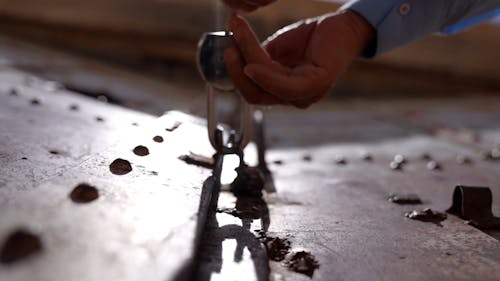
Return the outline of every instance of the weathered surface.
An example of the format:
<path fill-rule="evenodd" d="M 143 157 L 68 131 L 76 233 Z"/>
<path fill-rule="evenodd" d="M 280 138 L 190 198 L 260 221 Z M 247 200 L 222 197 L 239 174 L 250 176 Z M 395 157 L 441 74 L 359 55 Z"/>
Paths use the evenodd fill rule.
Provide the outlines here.
<path fill-rule="evenodd" d="M 181 114 L 170 114 L 158 119 L 150 116 L 74 95 L 69 92 L 44 88 L 44 82 L 10 84 L 23 79 L 23 72 L 3 70 L 0 74 L 0 212 L 0 247 L 11 233 L 21 228 L 37 234 L 43 247 L 36 254 L 13 264 L 0 264 L 0 281 L 34 280 L 172 280 L 184 273 L 194 254 L 199 226 L 205 216 L 207 206 L 201 201 L 203 181 L 211 174 L 209 170 L 186 164 L 177 158 L 191 151 L 211 155 L 212 151 L 206 139 L 206 130 L 192 119 Z M 99 191 L 90 195 L 91 201 L 83 204 L 72 201 L 74 188 L 84 182 Z M 117 157 L 130 162 L 132 170 L 120 175 L 111 173 L 109 166 Z M 141 144 L 149 148 L 149 154 L 141 157 L 134 154 L 133 148 Z M 168 132 L 164 129 L 179 121 L 183 123 L 176 131 Z M 155 135 L 166 136 L 162 144 L 152 140 Z M 29 102 L 35 98 L 41 102 L 35 106 Z M 9 94 L 12 86 L 16 87 L 16 95 Z M 95 116 L 102 116 L 102 122 L 97 122 Z"/>
<path fill-rule="evenodd" d="M 272 234 L 281 236 L 290 235 L 291 244 L 313 253 L 322 266 L 314 272 L 313 280 L 491 280 L 500 277 L 500 242 L 482 231 L 467 225 L 460 219 L 452 215 L 442 222 L 443 227 L 406 218 L 403 213 L 411 211 L 416 207 L 393 204 L 387 201 L 389 194 L 415 193 L 424 201 L 417 209 L 431 208 L 437 211 L 443 211 L 450 207 L 455 184 L 466 184 L 492 187 L 493 195 L 493 213 L 500 214 L 500 192 L 498 162 L 480 160 L 479 146 L 489 146 L 492 141 L 465 144 L 448 138 L 432 136 L 431 123 L 424 120 L 418 112 L 440 112 L 445 117 L 444 101 L 407 104 L 412 108 L 413 125 L 403 113 L 406 105 L 372 107 L 368 111 L 364 105 L 345 104 L 328 108 L 317 108 L 308 113 L 297 113 L 293 123 L 284 122 L 287 113 L 274 112 L 268 115 L 269 136 L 274 143 L 268 159 L 283 161 L 284 165 L 271 165 L 278 192 L 268 198 L 271 223 L 269 230 Z M 477 123 L 476 129 L 481 136 L 482 127 L 489 131 L 499 131 L 497 108 L 499 104 L 474 102 L 477 107 L 473 110 L 458 106 L 460 102 L 449 101 L 446 108 L 455 107 L 456 118 L 439 118 L 441 127 L 450 128 L 461 126 L 458 120 L 467 120 L 469 124 Z M 307 280 L 309 278 L 292 273 L 279 263 L 271 263 L 271 276 L 277 280 Z M 406 161 L 400 170 L 391 170 L 389 164 L 396 154 L 404 155 Z M 425 153 L 441 164 L 442 170 L 428 170 Z M 466 155 L 472 159 L 474 165 L 462 165 L 456 162 L 456 155 Z M 347 165 L 335 165 L 338 154 L 347 159 Z M 312 156 L 313 161 L 301 161 L 305 152 Z M 372 161 L 365 161 L 362 155 L 367 152 L 373 157 Z M 278 203 L 289 200 L 301 204 L 286 204 Z"/>

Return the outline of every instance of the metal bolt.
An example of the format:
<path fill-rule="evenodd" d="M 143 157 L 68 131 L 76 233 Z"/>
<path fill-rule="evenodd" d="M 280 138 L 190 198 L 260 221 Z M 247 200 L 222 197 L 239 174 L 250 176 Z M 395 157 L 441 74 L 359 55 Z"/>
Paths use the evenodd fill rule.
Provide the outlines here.
<path fill-rule="evenodd" d="M 402 163 L 394 161 L 393 160 L 390 164 L 390 168 L 393 170 L 402 170 L 402 165 L 403 167 Z"/>
<path fill-rule="evenodd" d="M 394 156 L 394 160 L 393 161 L 400 164 L 405 164 L 407 162 L 406 158 L 402 155 L 400 154 L 398 154 Z"/>
<path fill-rule="evenodd" d="M 427 169 L 433 171 L 437 170 L 441 170 L 442 169 L 440 164 L 438 162 L 434 161 L 429 161 L 427 164 Z"/>

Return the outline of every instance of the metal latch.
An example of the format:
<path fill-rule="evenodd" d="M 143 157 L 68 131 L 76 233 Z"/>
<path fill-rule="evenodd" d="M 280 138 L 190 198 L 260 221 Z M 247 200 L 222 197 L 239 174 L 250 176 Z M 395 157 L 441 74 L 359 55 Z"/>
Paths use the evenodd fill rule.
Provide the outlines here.
<path fill-rule="evenodd" d="M 489 187 L 477 187 L 463 186 L 456 186 L 453 195 L 452 206 L 447 211 L 448 213 L 453 214 L 467 221 L 467 223 L 479 229 L 485 230 L 488 229 L 500 229 L 500 218 L 493 215 L 492 210 L 492 193 Z"/>

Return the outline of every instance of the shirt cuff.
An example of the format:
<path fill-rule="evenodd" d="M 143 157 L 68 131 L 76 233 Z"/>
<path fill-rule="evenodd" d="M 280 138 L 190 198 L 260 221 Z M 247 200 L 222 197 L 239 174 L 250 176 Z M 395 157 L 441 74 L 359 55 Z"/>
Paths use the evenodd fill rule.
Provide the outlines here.
<path fill-rule="evenodd" d="M 376 30 L 376 37 L 372 45 L 367 48 L 363 54 L 364 57 L 372 57 L 383 53 L 434 32 L 439 31 L 443 18 L 446 14 L 446 10 L 443 6 L 444 0 L 381 0 L 377 1 L 371 0 L 354 0 L 342 6 L 340 10 L 352 10 L 363 16 Z"/>
<path fill-rule="evenodd" d="M 364 57 L 372 57 L 380 54 L 435 32 L 452 33 L 457 32 L 486 20 L 496 15 L 500 15 L 500 0 L 380 0 L 353 0 L 342 6 L 340 10 L 345 10 L 349 9 L 356 12 L 362 16 L 373 26 L 376 31 L 376 37 L 372 45 L 367 48 L 364 53 Z"/>

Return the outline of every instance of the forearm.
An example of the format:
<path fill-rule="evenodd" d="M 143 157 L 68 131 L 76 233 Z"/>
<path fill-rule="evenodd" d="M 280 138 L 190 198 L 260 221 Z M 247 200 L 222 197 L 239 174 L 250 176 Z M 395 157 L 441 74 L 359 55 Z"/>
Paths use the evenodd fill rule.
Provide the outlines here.
<path fill-rule="evenodd" d="M 376 36 L 371 45 L 366 48 L 364 55 L 369 57 L 383 53 L 410 42 L 436 32 L 445 31 L 456 31 L 453 26 L 467 27 L 467 25 L 462 23 L 469 21 L 473 23 L 472 19 L 476 17 L 500 8 L 500 0 L 389 0 L 354 0 L 343 6 L 340 10 L 351 10 L 356 12 L 364 17 L 376 31 Z"/>

